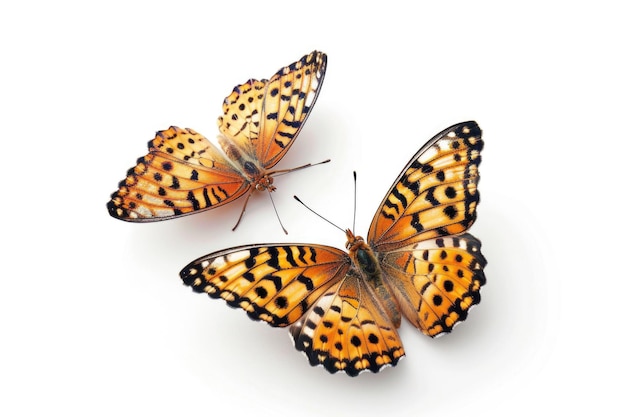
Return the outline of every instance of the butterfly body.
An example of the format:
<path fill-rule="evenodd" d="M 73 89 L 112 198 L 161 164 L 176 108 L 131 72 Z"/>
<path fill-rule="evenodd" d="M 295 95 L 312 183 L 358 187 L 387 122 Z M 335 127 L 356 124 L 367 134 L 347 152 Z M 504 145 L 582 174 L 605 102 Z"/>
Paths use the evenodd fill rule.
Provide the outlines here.
<path fill-rule="evenodd" d="M 185 284 L 214 298 L 223 298 L 230 306 L 244 309 L 252 319 L 265 321 L 275 327 L 288 327 L 296 348 L 305 353 L 311 365 L 320 365 L 332 373 L 341 371 L 353 377 L 364 371 L 378 372 L 385 367 L 396 365 L 405 352 L 397 330 L 402 317 L 427 336 L 434 337 L 451 331 L 455 325 L 466 319 L 469 309 L 480 302 L 480 289 L 486 283 L 484 269 L 487 262 L 482 254 L 480 241 L 466 231 L 475 221 L 478 202 L 478 169 L 482 147 L 481 130 L 475 122 L 463 122 L 445 129 L 428 142 L 414 155 L 393 184 L 375 214 L 366 240 L 347 229 L 346 252 L 329 246 L 314 244 L 261 244 L 241 246 L 202 256 L 183 268 L 180 275 Z"/>
<path fill-rule="evenodd" d="M 250 192 L 267 190 L 271 192 L 277 190 L 273 183 L 273 172 L 269 172 L 264 168 L 258 164 L 256 158 L 249 155 L 234 142 L 230 140 L 225 135 L 218 135 L 218 142 L 233 167 L 245 180 L 243 187 L 250 190 Z"/>
<path fill-rule="evenodd" d="M 352 231 L 348 229 L 346 233 L 347 240 L 346 245 L 354 267 L 358 272 L 361 278 L 376 295 L 381 302 L 388 316 L 393 324 L 396 328 L 400 327 L 401 317 L 400 310 L 394 297 L 388 285 L 385 280 L 378 260 L 375 254 L 369 245 L 367 245 L 361 236 L 355 236 Z"/>
<path fill-rule="evenodd" d="M 273 175 L 299 169 L 310 165 L 284 170 L 271 170 L 284 156 L 296 139 L 316 100 L 324 78 L 327 59 L 325 53 L 314 51 L 299 60 L 281 69 L 269 79 L 251 79 L 235 88 L 223 101 L 223 114 L 217 122 L 220 133 L 217 139 L 221 150 L 200 134 L 192 130 L 173 126 L 156 134 L 148 144 L 149 153 L 138 160 L 136 166 L 128 170 L 126 178 L 120 182 L 107 205 L 109 214 L 116 219 L 133 222 L 161 221 L 219 207 L 246 195 L 248 199 L 256 191 L 275 191 Z"/>

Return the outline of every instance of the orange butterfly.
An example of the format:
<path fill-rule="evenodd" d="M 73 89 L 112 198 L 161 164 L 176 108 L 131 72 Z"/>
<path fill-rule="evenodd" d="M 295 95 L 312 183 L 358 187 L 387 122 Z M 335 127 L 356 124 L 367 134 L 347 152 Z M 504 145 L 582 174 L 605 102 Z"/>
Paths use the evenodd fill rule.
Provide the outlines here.
<path fill-rule="evenodd" d="M 242 246 L 212 253 L 190 263 L 180 273 L 182 280 L 197 292 L 203 292 L 214 298 L 222 297 L 230 306 L 243 308 L 253 320 L 263 320 L 276 327 L 289 326 L 297 349 L 305 352 L 311 365 L 323 365 L 331 374 L 341 370 L 354 377 L 364 370 L 376 372 L 386 366 L 394 366 L 405 353 L 397 331 L 403 315 L 414 326 L 430 337 L 451 331 L 455 324 L 465 319 L 469 308 L 480 301 L 479 290 L 486 282 L 483 270 L 487 262 L 481 253 L 481 242 L 466 232 L 475 220 L 479 196 L 477 187 L 483 143 L 479 126 L 474 122 L 465 122 L 453 126 L 436 135 L 413 156 L 384 198 L 371 223 L 367 241 L 347 230 L 347 253 L 333 247 L 309 244 L 262 244 Z"/>
<path fill-rule="evenodd" d="M 325 74 L 327 58 L 323 52 L 314 51 L 288 66 L 281 69 L 268 81 L 251 79 L 244 84 L 235 87 L 223 104 L 224 115 L 218 118 L 218 126 L 221 133 L 218 140 L 224 154 L 203 136 L 193 130 L 174 127 L 158 132 L 155 138 L 148 143 L 149 154 L 137 160 L 137 165 L 130 169 L 107 205 L 110 215 L 121 220 L 136 222 L 160 221 L 219 207 L 236 199 L 247 193 L 246 201 L 235 228 L 241 219 L 250 196 L 256 191 L 274 191 L 273 175 L 311 166 L 311 164 L 287 170 L 267 171 L 282 159 L 293 143 L 305 122 L 318 96 Z"/>

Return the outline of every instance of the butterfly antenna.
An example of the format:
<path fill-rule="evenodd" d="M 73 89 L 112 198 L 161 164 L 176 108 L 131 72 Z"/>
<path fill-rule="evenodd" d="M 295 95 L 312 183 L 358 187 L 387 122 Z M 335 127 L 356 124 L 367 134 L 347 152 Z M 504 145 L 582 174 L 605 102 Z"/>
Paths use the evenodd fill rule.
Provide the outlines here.
<path fill-rule="evenodd" d="M 268 193 L 277 218 L 282 229 L 285 234 L 287 235 L 288 233 L 281 220 L 276 208 L 271 192 L 268 192 Z"/>
<path fill-rule="evenodd" d="M 353 210 L 353 226 L 352 230 L 356 230 L 355 227 L 356 212 L 357 202 L 357 176 L 356 171 L 353 171 L 354 183 L 354 200 L 353 205 L 354 203 Z"/>
<path fill-rule="evenodd" d="M 294 194 L 294 199 L 297 201 L 314 214 L 321 218 L 323 220 L 335 227 L 343 232 L 345 232 L 345 230 L 335 224 L 312 209 L 304 203 L 295 195 Z"/>
<path fill-rule="evenodd" d="M 312 164 L 310 163 L 300 166 L 293 168 L 280 170 L 272 171 L 270 174 L 274 176 L 279 176 L 288 173 L 306 168 L 315 166 L 327 163 L 331 161 L 332 160 L 328 159 L 323 161 Z"/>

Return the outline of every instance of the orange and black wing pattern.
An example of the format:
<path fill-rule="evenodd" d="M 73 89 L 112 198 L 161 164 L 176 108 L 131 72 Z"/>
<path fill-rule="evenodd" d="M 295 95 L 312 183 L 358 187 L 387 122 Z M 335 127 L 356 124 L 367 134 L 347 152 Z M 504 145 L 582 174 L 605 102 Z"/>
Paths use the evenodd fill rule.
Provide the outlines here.
<path fill-rule="evenodd" d="M 244 309 L 252 320 L 262 320 L 275 327 L 284 327 L 296 322 L 328 289 L 345 276 L 350 266 L 350 258 L 342 251 L 328 246 L 316 245 L 277 244 L 273 245 L 252 245 L 237 247 L 213 253 L 199 258 L 187 265 L 180 273 L 183 282 L 197 292 L 207 294 L 213 298 L 223 298 L 230 306 Z"/>
<path fill-rule="evenodd" d="M 483 147 L 482 132 L 476 122 L 466 122 L 449 127 L 434 137 L 416 153 L 402 171 L 381 203 L 371 224 L 368 235 L 368 242 L 375 251 L 383 252 L 424 240 L 462 233 L 472 225 L 476 217 L 476 208 L 479 202 L 478 182 L 479 178 L 478 167 L 481 161 L 481 151 Z"/>
<path fill-rule="evenodd" d="M 282 159 L 293 143 L 309 115 L 321 89 L 325 74 L 327 61 L 327 55 L 318 51 L 314 51 L 299 60 L 281 69 L 268 80 L 251 80 L 234 88 L 232 93 L 223 101 L 223 115 L 218 120 L 219 129 L 229 142 L 233 143 L 250 157 L 256 160 L 259 166 L 266 169 L 273 167 Z"/>
<path fill-rule="evenodd" d="M 121 220 L 136 222 L 160 221 L 217 207 L 234 200 L 247 192 L 251 185 L 224 157 L 217 147 L 200 134 L 190 129 L 172 127 L 157 133 L 154 139 L 148 143 L 149 153 L 136 161 L 137 165 L 129 170 L 125 179 L 119 183 L 119 189 L 111 195 L 111 199 L 107 205 L 110 215 Z"/>
<path fill-rule="evenodd" d="M 429 336 L 434 336 L 451 331 L 454 325 L 466 318 L 469 308 L 480 302 L 480 287 L 486 283 L 484 272 L 486 261 L 481 252 L 481 242 L 466 232 L 476 219 L 476 209 L 479 202 L 478 181 L 483 144 L 481 128 L 472 121 L 451 126 L 434 137 L 416 153 L 396 180 L 379 207 L 369 229 L 368 240 L 371 247 L 377 253 L 382 270 L 405 317 L 416 327 Z"/>
<path fill-rule="evenodd" d="M 312 366 L 322 366 L 331 373 L 344 372 L 350 376 L 356 376 L 363 371 L 377 372 L 388 366 L 395 366 L 405 353 L 398 333 L 376 296 L 363 280 L 356 269 L 351 268 L 347 275 L 330 287 L 290 329 L 296 349 L 304 352 Z"/>

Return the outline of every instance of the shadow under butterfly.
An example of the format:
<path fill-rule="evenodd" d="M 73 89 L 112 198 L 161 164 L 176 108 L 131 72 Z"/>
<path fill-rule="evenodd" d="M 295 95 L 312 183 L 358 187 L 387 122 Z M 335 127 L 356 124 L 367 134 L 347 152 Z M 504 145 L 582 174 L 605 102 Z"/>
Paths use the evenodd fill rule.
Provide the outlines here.
<path fill-rule="evenodd" d="M 480 240 L 466 232 L 475 221 L 479 195 L 477 188 L 483 143 L 479 126 L 471 121 L 449 127 L 427 142 L 410 160 L 383 199 L 370 226 L 367 241 L 346 229 L 348 253 L 330 246 L 310 244 L 252 244 L 219 251 L 197 258 L 179 272 L 183 282 L 197 292 L 224 299 L 230 306 L 244 309 L 252 320 L 262 320 L 275 327 L 289 327 L 296 348 L 306 354 L 311 365 L 320 365 L 332 373 L 342 371 L 353 377 L 366 370 L 376 373 L 387 366 L 395 366 L 405 352 L 397 330 L 403 317 L 426 335 L 434 337 L 451 331 L 456 324 L 466 319 L 469 309 L 480 302 L 480 289 L 486 282 L 484 271 L 487 262 L 482 254 Z"/>
<path fill-rule="evenodd" d="M 218 118 L 219 135 L 218 141 L 223 152 L 200 134 L 191 129 L 172 126 L 166 130 L 157 132 L 155 138 L 148 143 L 149 153 L 138 159 L 136 166 L 128 170 L 126 178 L 119 183 L 119 189 L 113 193 L 107 207 L 111 217 L 130 222 L 150 222 L 170 219 L 219 207 L 246 195 L 246 200 L 233 230 L 237 227 L 245 211 L 250 196 L 257 191 L 275 191 L 274 176 L 312 166 L 308 164 L 291 169 L 271 170 L 284 156 L 294 142 L 311 111 L 319 94 L 326 71 L 327 55 L 318 51 L 314 51 L 299 60 L 281 69 L 269 80 L 252 79 L 241 85 L 236 86 L 223 103 L 223 115 Z"/>

